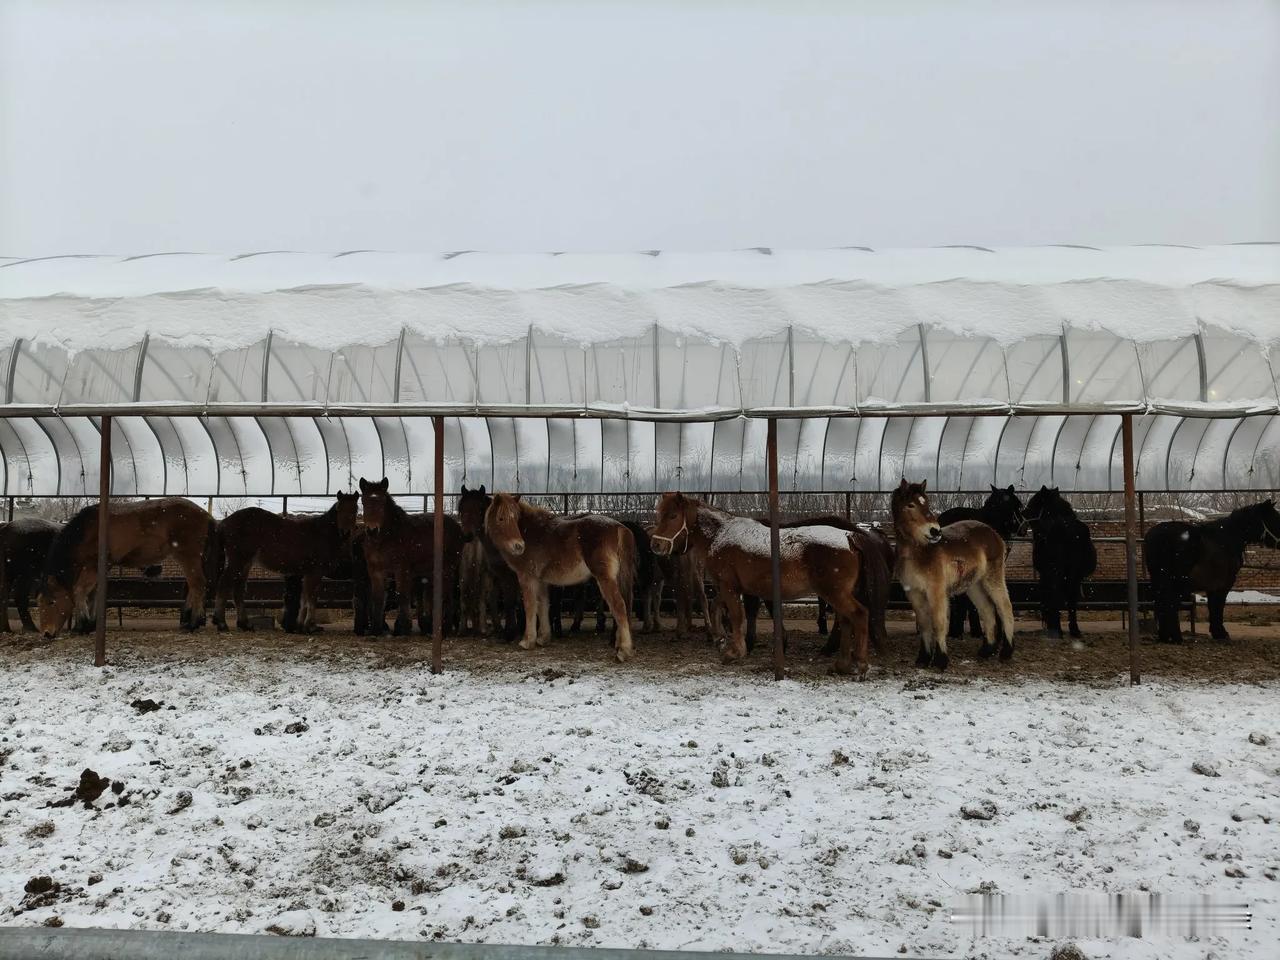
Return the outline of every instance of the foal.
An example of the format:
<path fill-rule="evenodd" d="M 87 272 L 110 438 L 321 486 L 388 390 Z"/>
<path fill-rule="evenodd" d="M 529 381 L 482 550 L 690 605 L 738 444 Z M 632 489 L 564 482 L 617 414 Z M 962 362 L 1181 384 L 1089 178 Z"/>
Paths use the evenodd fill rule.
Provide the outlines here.
<path fill-rule="evenodd" d="M 1013 654 L 1013 614 L 1004 575 L 1006 551 L 1003 539 L 989 526 L 977 520 L 962 520 L 942 528 L 929 508 L 925 482 L 909 483 L 904 478 L 890 499 L 897 544 L 897 575 L 913 606 L 922 643 L 916 662 L 918 667 L 933 663 L 944 671 L 950 661 L 947 653 L 948 597 L 966 593 L 979 612 L 985 638 L 978 656 L 989 657 L 998 647 L 1001 660 L 1009 660 Z"/>
<path fill-rule="evenodd" d="M 623 523 L 605 516 L 590 514 L 569 519 L 558 517 L 549 511 L 523 502 L 518 495 L 495 493 L 485 515 L 484 530 L 520 582 L 525 613 L 525 635 L 519 646 L 526 650 L 547 644 L 550 634 L 548 585 L 569 586 L 594 578 L 616 622 L 615 657 L 622 663 L 632 658 L 633 650 L 629 616 L 635 574 L 636 546 L 632 532 Z"/>
<path fill-rule="evenodd" d="M 743 594 L 768 597 L 772 592 L 770 530 L 753 519 L 728 514 L 678 492 L 663 493 L 657 502 L 655 528 L 651 538 L 655 554 L 662 556 L 686 552 L 705 559 L 706 569 L 716 583 L 717 594 L 728 609 L 733 632 L 722 657 L 726 664 L 747 656 Z M 784 601 L 814 594 L 834 608 L 842 626 L 841 645 L 832 673 L 852 673 L 855 641 L 858 677 L 865 677 L 868 669 L 869 612 L 859 585 L 866 562 L 847 531 L 825 526 L 779 529 L 781 594 Z"/>

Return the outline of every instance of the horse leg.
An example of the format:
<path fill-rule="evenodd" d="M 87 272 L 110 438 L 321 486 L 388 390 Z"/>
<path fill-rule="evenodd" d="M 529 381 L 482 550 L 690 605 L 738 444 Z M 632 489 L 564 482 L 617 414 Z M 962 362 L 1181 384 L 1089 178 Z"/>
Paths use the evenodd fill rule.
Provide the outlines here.
<path fill-rule="evenodd" d="M 971 602 L 961 598 L 964 602 L 964 606 L 967 610 L 968 616 L 970 637 L 985 639 L 985 633 L 983 635 L 981 621 L 977 609 Z"/>
<path fill-rule="evenodd" d="M 1014 651 L 1014 618 L 1012 606 L 1003 572 L 1003 562 L 999 569 L 987 577 L 985 584 L 986 592 L 995 608 L 996 619 L 995 630 L 995 642 L 999 648 L 999 657 L 1003 662 L 1012 659 Z"/>
<path fill-rule="evenodd" d="M 1041 616 L 1047 636 L 1051 639 L 1062 639 L 1061 618 L 1061 576 L 1055 571 L 1050 571 L 1040 579 L 1040 596 Z"/>
<path fill-rule="evenodd" d="M 549 623 L 550 605 L 550 588 L 545 584 L 535 581 L 538 591 L 536 624 L 537 642 L 538 646 L 545 646 L 550 642 L 551 636 Z"/>
<path fill-rule="evenodd" d="M 1068 623 L 1069 635 L 1073 638 L 1083 637 L 1079 626 L 1077 616 L 1077 610 L 1081 595 L 1081 583 L 1079 579 L 1069 579 L 1066 588 L 1066 600 L 1068 612 Z"/>
<path fill-rule="evenodd" d="M 299 626 L 302 631 L 308 633 L 320 632 L 321 628 L 315 623 L 316 599 L 317 592 L 322 576 L 318 573 L 311 573 L 304 576 L 302 582 L 302 591 L 300 603 Z"/>
<path fill-rule="evenodd" d="M 817 631 L 820 636 L 827 636 L 829 632 L 828 627 L 827 614 L 828 604 L 820 598 L 817 600 Z"/>
<path fill-rule="evenodd" d="M 979 615 L 985 639 L 978 652 L 979 659 L 987 659 L 997 652 L 997 645 L 1000 635 L 998 616 L 993 598 L 988 593 L 984 583 L 977 581 L 971 587 L 968 595 Z"/>
<path fill-rule="evenodd" d="M 948 601 L 949 611 L 949 618 L 947 632 L 949 638 L 958 639 L 963 636 L 967 609 L 962 597 L 953 597 Z"/>
<path fill-rule="evenodd" d="M 913 589 L 908 592 L 908 598 L 912 605 L 920 640 L 920 645 L 915 663 L 917 667 L 927 667 L 933 659 L 934 645 L 931 633 L 932 613 L 928 597 L 922 590 Z"/>
<path fill-rule="evenodd" d="M 743 603 L 746 621 L 745 628 L 745 647 L 748 654 L 754 651 L 757 639 L 757 623 L 759 610 L 761 603 L 761 598 L 750 594 L 743 596 Z"/>
<path fill-rule="evenodd" d="M 10 633 L 11 629 L 8 614 L 8 610 L 10 595 L 10 586 L 7 574 L 8 562 L 2 551 L 0 551 L 0 633 Z"/>
<path fill-rule="evenodd" d="M 367 636 L 382 636 L 388 631 L 385 619 L 385 611 L 387 588 L 385 570 L 370 568 L 368 572 L 369 577 L 367 611 Z"/>
<path fill-rule="evenodd" d="M 736 587 L 730 585 L 722 580 L 717 585 L 717 593 L 728 612 L 730 623 L 730 635 L 726 643 L 721 662 L 728 664 L 744 658 L 747 654 L 745 631 L 746 614 L 742 598 Z"/>
<path fill-rule="evenodd" d="M 202 556 L 197 556 L 185 572 L 188 589 L 185 605 L 185 609 L 188 613 L 188 619 L 185 625 L 186 629 L 193 631 L 203 626 L 206 622 L 205 602 L 207 582 L 204 569 Z"/>
<path fill-rule="evenodd" d="M 1163 576 L 1156 582 L 1155 599 L 1157 613 L 1159 642 L 1179 644 L 1183 642 L 1179 618 L 1178 588 L 1176 579 L 1170 576 Z"/>
<path fill-rule="evenodd" d="M 822 655 L 830 656 L 836 654 L 840 648 L 846 625 L 838 615 L 835 618 L 835 622 L 830 631 L 826 642 L 820 651 Z"/>
<path fill-rule="evenodd" d="M 1223 590 L 1207 591 L 1207 600 L 1210 636 L 1213 640 L 1227 641 L 1231 638 L 1225 627 L 1224 616 L 1227 591 Z"/>
<path fill-rule="evenodd" d="M 935 647 L 931 663 L 941 671 L 945 671 L 949 664 L 949 656 L 947 650 L 947 632 L 949 624 L 949 605 L 945 602 L 945 598 L 941 597 L 936 601 L 930 604 L 931 631 Z"/>
<path fill-rule="evenodd" d="M 600 577 L 596 581 L 602 597 L 614 619 L 616 627 L 615 657 L 620 662 L 625 662 L 633 658 L 633 647 L 629 614 L 626 601 L 616 579 Z"/>
<path fill-rule="evenodd" d="M 854 659 L 856 654 L 858 680 L 865 679 L 869 668 L 869 610 L 851 595 L 847 597 L 839 596 L 838 602 L 832 602 L 833 609 L 837 616 L 837 622 L 840 635 L 838 652 L 829 673 L 844 675 L 854 674 Z"/>
<path fill-rule="evenodd" d="M 584 587 L 580 585 L 572 591 L 574 616 L 569 629 L 569 633 L 576 634 L 581 631 L 581 626 L 585 611 L 586 596 Z"/>
<path fill-rule="evenodd" d="M 14 600 L 24 632 L 37 632 L 37 628 L 30 614 L 30 595 L 31 579 L 27 576 L 20 576 L 16 582 L 14 589 Z M 5 612 L 7 617 L 7 605 Z"/>
<path fill-rule="evenodd" d="M 542 585 L 536 580 L 530 577 L 520 576 L 519 583 L 522 596 L 524 615 L 524 637 L 518 644 L 521 649 L 531 650 L 538 646 L 540 621 L 539 614 L 540 610 Z"/>
<path fill-rule="evenodd" d="M 412 634 L 413 623 L 412 612 L 412 602 L 415 590 L 415 580 L 411 569 L 406 565 L 397 569 L 395 576 L 398 606 L 392 632 L 396 636 L 408 636 Z"/>

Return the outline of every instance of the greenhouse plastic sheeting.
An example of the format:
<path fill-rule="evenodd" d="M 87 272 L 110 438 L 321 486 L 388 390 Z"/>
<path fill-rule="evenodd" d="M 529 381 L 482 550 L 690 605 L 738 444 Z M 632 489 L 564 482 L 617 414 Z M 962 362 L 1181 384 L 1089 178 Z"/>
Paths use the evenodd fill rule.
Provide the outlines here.
<path fill-rule="evenodd" d="M 928 480 L 931 489 L 979 491 L 992 484 L 1098 491 L 1122 489 L 1119 415 L 1059 416 L 1042 417 L 816 418 L 779 422 L 779 466 L 781 490 L 883 491 L 903 477 Z M 434 489 L 432 423 L 422 418 L 181 418 L 120 416 L 112 420 L 112 492 L 118 495 L 263 496 L 322 495 L 355 488 L 359 478 L 389 477 L 394 491 L 425 494 Z M 701 424 L 501 418 L 447 418 L 445 488 L 454 492 L 463 483 L 529 493 L 651 492 L 674 488 L 698 492 L 759 491 L 765 488 L 765 420 L 753 419 Z M 1280 416 L 1215 420 L 1152 415 L 1135 419 L 1136 485 L 1145 490 L 1280 490 Z M 0 418 L 5 496 L 95 496 L 100 442 L 97 420 L 84 417 Z"/>
<path fill-rule="evenodd" d="M 1268 243 L 1204 248 L 1171 247 L 779 251 L 760 249 L 719 254 L 504 255 L 379 253 L 103 256 L 0 259 L 0 437 L 6 494 L 83 494 L 97 488 L 97 417 L 113 414 L 114 490 L 121 494 L 312 494 L 350 488 L 360 476 L 388 475 L 397 489 L 426 492 L 433 486 L 431 415 L 446 416 L 446 484 L 477 483 L 526 491 L 732 490 L 764 487 L 764 417 L 778 417 L 781 485 L 793 489 L 883 490 L 905 473 L 946 489 L 981 489 L 990 482 L 1083 489 L 1119 489 L 1118 413 L 1136 414 L 1138 482 L 1145 489 L 1273 488 L 1280 393 L 1269 349 L 1280 333 L 1280 247 Z"/>

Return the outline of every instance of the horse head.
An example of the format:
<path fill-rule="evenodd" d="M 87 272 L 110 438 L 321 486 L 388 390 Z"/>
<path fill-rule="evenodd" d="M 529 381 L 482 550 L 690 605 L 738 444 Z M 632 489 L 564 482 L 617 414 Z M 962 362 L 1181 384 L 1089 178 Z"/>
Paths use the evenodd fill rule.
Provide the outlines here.
<path fill-rule="evenodd" d="M 464 540 L 469 542 L 483 531 L 485 514 L 492 498 L 487 494 L 483 484 L 477 489 L 469 489 L 463 483 L 458 501 L 458 519 L 463 531 Z"/>
<path fill-rule="evenodd" d="M 354 493 L 337 492 L 336 523 L 340 535 L 345 539 L 349 539 L 354 533 L 356 529 L 361 495 Z"/>
<path fill-rule="evenodd" d="M 75 604 L 71 587 L 63 583 L 54 575 L 46 573 L 40 580 L 37 588 L 38 628 L 46 640 L 53 640 L 61 629 L 68 623 L 72 616 Z"/>
<path fill-rule="evenodd" d="M 926 490 L 928 482 L 910 483 L 904 478 L 891 495 L 891 509 L 896 532 L 900 541 L 916 543 L 920 545 L 936 543 L 941 539 L 941 532 L 936 515 L 931 511 Z"/>
<path fill-rule="evenodd" d="M 655 523 L 649 537 L 654 554 L 661 556 L 672 556 L 685 553 L 689 548 L 689 532 L 691 524 L 696 526 L 697 502 L 676 491 L 662 494 L 657 501 L 655 511 Z"/>
<path fill-rule="evenodd" d="M 359 481 L 361 506 L 363 510 L 366 527 L 373 532 L 380 529 L 386 524 L 389 499 L 389 480 L 385 476 L 380 482 L 369 482 L 362 477 Z"/>
<path fill-rule="evenodd" d="M 1003 488 L 990 484 L 991 491 L 981 511 L 985 521 L 1004 537 L 1019 535 L 1024 532 L 1028 521 L 1022 502 L 1016 493 L 1013 485 Z"/>
<path fill-rule="evenodd" d="M 1280 549 L 1280 514 L 1277 510 L 1273 499 L 1268 499 L 1248 509 L 1260 527 L 1257 536 L 1253 538 L 1256 542 L 1274 549 Z"/>
<path fill-rule="evenodd" d="M 1025 508 L 1024 517 L 1026 523 L 1044 522 L 1071 512 L 1069 504 L 1060 495 L 1059 488 L 1042 485 L 1039 491 L 1034 494 L 1027 503 Z"/>
<path fill-rule="evenodd" d="M 519 523 L 521 512 L 521 504 L 519 495 L 504 493 L 494 493 L 484 515 L 484 532 L 501 552 L 517 557 L 522 556 L 526 549 L 526 542 Z"/>

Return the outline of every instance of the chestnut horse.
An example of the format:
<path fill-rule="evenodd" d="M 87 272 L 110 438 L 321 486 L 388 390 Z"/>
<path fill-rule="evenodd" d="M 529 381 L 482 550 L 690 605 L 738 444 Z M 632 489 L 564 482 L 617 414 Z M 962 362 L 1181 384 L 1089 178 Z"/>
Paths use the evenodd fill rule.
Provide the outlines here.
<path fill-rule="evenodd" d="M 220 555 L 217 523 L 206 511 L 189 500 L 176 497 L 110 504 L 108 515 L 110 564 L 143 569 L 173 558 L 181 567 L 188 589 L 179 623 L 192 631 L 205 623 L 207 585 L 216 580 Z M 49 549 L 39 589 L 39 630 L 51 640 L 75 612 L 87 613 L 87 600 L 97 584 L 98 504 L 81 509 L 56 535 Z"/>
<path fill-rule="evenodd" d="M 380 482 L 359 481 L 365 528 L 364 553 L 369 579 L 369 636 L 386 633 L 385 612 L 387 580 L 393 577 L 399 601 L 398 613 L 393 630 L 394 635 L 406 635 L 412 632 L 411 602 L 416 594 L 419 600 L 419 628 L 425 634 L 431 632 L 427 600 L 431 593 L 434 564 L 434 517 L 429 514 L 410 514 L 397 504 L 389 494 L 389 480 L 384 477 Z M 451 627 L 463 539 L 461 528 L 455 519 L 446 515 L 444 519 L 444 544 L 442 593 L 444 605 L 441 615 L 446 631 Z M 418 587 L 418 578 L 423 578 L 422 587 Z"/>
<path fill-rule="evenodd" d="M 526 650 L 547 644 L 550 634 L 548 585 L 569 586 L 594 578 L 616 623 L 615 656 L 622 663 L 633 657 L 630 610 L 635 575 L 636 547 L 631 529 L 613 518 L 592 514 L 563 519 L 546 510 L 523 502 L 518 495 L 496 493 L 485 513 L 485 532 L 519 580 L 525 613 L 525 635 L 519 646 Z"/>
<path fill-rule="evenodd" d="M 722 658 L 727 663 L 746 657 L 744 594 L 768 597 L 772 594 L 770 528 L 749 517 L 734 516 L 677 492 L 664 493 L 657 502 L 655 529 L 651 537 L 655 554 L 661 555 L 688 552 L 705 559 L 705 569 L 716 584 L 717 595 L 728 608 L 732 631 Z M 817 525 L 779 529 L 781 590 L 783 600 L 815 595 L 832 606 L 842 625 L 841 645 L 832 672 L 844 674 L 852 673 L 855 643 L 858 677 L 865 677 L 868 667 L 869 609 L 858 597 L 864 560 L 847 530 Z"/>
<path fill-rule="evenodd" d="M 230 513 L 220 524 L 224 561 L 213 612 L 213 621 L 219 631 L 227 630 L 225 610 L 227 600 L 234 593 L 237 628 L 249 630 L 248 611 L 245 602 L 245 587 L 250 569 L 255 562 L 274 573 L 301 577 L 300 607 L 296 627 L 305 632 L 314 632 L 315 594 L 320 581 L 350 549 L 350 539 L 355 530 L 360 495 L 339 492 L 335 504 L 324 514 L 315 516 L 279 515 L 257 507 L 250 507 Z"/>
<path fill-rule="evenodd" d="M 930 509 L 925 482 L 909 483 L 904 478 L 890 498 L 896 538 L 898 577 L 914 609 L 921 640 L 916 666 L 934 664 L 944 671 L 950 661 L 946 647 L 950 597 L 964 592 L 978 609 L 984 638 L 978 657 L 989 657 L 998 647 L 1001 660 L 1009 660 L 1013 654 L 1013 613 L 1005 580 L 1006 544 L 994 529 L 978 520 L 961 520 L 943 527 Z"/>

